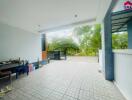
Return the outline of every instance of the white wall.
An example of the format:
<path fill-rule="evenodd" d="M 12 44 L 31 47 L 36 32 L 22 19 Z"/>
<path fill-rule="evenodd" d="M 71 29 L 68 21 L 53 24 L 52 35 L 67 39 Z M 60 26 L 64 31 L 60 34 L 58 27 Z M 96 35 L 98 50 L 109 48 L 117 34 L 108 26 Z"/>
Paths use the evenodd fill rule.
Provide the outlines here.
<path fill-rule="evenodd" d="M 20 57 L 22 59 L 26 59 L 30 61 L 28 62 L 36 62 L 38 58 L 41 60 L 41 41 L 40 34 L 28 32 L 24 30 L 17 28 L 4 24 L 0 22 L 0 61 L 5 60 L 7 60 L 11 58 L 16 58 Z"/>
<path fill-rule="evenodd" d="M 115 82 L 117 86 L 125 97 L 128 99 L 126 100 L 132 100 L 132 50 L 116 50 L 118 51 L 114 51 L 114 70 L 115 78 Z"/>

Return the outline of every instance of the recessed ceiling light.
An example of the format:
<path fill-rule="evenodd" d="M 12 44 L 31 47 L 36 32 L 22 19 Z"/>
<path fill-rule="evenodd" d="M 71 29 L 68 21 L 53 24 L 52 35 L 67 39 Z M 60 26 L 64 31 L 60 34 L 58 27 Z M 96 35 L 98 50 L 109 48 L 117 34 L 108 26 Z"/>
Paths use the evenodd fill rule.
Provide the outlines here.
<path fill-rule="evenodd" d="M 76 18 L 79 16 L 76 14 L 73 16 Z"/>

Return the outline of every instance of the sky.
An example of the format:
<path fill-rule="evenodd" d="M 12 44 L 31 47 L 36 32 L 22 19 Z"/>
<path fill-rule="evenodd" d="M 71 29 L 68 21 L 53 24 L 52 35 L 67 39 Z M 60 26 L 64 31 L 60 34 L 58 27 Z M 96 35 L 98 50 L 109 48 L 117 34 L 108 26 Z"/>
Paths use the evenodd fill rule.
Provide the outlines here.
<path fill-rule="evenodd" d="M 78 43 L 78 41 L 76 37 L 74 36 L 73 32 L 73 28 L 68 28 L 70 29 L 65 29 L 51 32 L 47 32 L 46 34 L 47 42 L 50 43 L 52 42 L 52 39 L 57 38 L 71 37 L 72 37 L 73 40 L 77 43 Z"/>

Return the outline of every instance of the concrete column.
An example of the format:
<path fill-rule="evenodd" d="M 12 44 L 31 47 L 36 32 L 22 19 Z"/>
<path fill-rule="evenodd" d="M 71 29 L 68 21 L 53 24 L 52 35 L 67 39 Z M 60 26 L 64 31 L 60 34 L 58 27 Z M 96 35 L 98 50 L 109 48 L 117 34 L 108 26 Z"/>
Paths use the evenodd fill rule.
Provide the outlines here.
<path fill-rule="evenodd" d="M 128 22 L 127 26 L 128 24 L 128 49 L 132 49 L 132 19 Z"/>
<path fill-rule="evenodd" d="M 114 79 L 114 69 L 113 60 L 112 45 L 112 33 L 111 18 L 111 14 L 113 9 L 116 5 L 118 1 L 119 0 L 112 0 L 111 3 L 111 4 L 105 16 L 104 20 L 102 36 L 102 52 L 103 68 L 103 72 L 106 80 L 113 81 Z"/>
<path fill-rule="evenodd" d="M 45 34 L 43 34 L 41 35 L 42 47 L 42 51 L 46 51 L 46 39 L 45 41 L 46 37 Z"/>
<path fill-rule="evenodd" d="M 103 58 L 102 56 L 103 62 L 103 72 L 106 80 L 108 80 L 113 81 L 114 79 L 114 71 L 113 62 L 112 47 L 112 34 L 111 30 L 112 32 L 111 27 L 111 13 L 109 13 L 105 16 L 104 23 L 104 32 L 102 34 L 102 48 Z"/>

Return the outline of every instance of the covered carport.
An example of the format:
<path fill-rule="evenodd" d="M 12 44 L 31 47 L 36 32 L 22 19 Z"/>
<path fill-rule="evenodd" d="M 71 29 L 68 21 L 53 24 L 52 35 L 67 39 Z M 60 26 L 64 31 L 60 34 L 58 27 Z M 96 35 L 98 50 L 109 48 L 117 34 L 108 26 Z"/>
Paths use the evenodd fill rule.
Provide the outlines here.
<path fill-rule="evenodd" d="M 30 63 L 35 63 L 38 59 L 42 61 L 46 57 L 43 53 L 46 49 L 40 45 L 43 44 L 45 40 L 45 35 L 41 35 L 40 33 L 44 33 L 48 31 L 54 31 L 52 30 L 62 29 L 79 25 L 84 24 L 88 24 L 99 23 L 104 20 L 104 31 L 102 34 L 102 38 L 103 62 L 104 66 L 103 67 L 103 71 L 105 79 L 113 81 L 114 79 L 114 68 L 111 41 L 112 26 L 111 25 L 111 12 L 117 1 L 118 0 L 1 0 L 0 3 L 0 48 L 1 46 L 0 52 L 0 56 L 1 56 L 0 60 L 8 60 L 11 58 L 16 58 L 20 57 L 22 59 L 26 59 L 30 61 Z M 14 98 L 14 100 L 32 99 L 41 99 L 48 95 L 48 100 L 54 100 L 55 96 L 58 99 L 60 96 L 67 100 L 67 98 L 72 98 L 72 100 L 79 100 L 78 96 L 82 89 L 80 83 L 83 81 L 81 80 L 79 84 L 78 76 L 79 78 L 82 75 L 83 79 L 88 81 L 83 86 L 83 92 L 89 96 L 90 99 L 91 96 L 95 99 L 99 99 L 100 97 L 105 100 L 109 98 L 113 99 L 114 98 L 118 97 L 113 94 L 119 93 L 119 100 L 121 95 L 109 82 L 107 83 L 96 71 L 92 69 L 93 73 L 92 72 L 93 77 L 87 72 L 90 70 L 85 70 L 86 66 L 96 66 L 86 63 L 82 64 L 77 62 L 76 64 L 73 63 L 69 65 L 69 61 L 65 66 L 65 62 L 56 63 L 56 64 L 61 70 L 63 63 L 65 68 L 67 68 L 66 66 L 76 67 L 77 64 L 78 68 L 79 69 L 73 68 L 75 72 L 75 78 L 73 71 L 69 68 L 66 74 L 70 72 L 73 77 L 69 76 L 65 76 L 65 70 L 59 72 L 59 74 L 57 69 L 51 68 L 55 65 L 52 64 L 47 67 L 48 72 L 46 77 L 46 75 L 41 79 L 42 76 L 45 70 L 39 70 L 35 72 L 32 76 L 28 77 L 25 79 L 15 82 L 15 84 L 17 91 L 13 91 L 14 94 L 9 94 L 5 100 L 7 100 L 10 98 Z M 77 74 L 80 70 L 83 65 L 84 67 L 84 71 L 80 71 L 83 73 L 81 74 Z M 88 89 L 89 93 L 85 89 L 85 85 L 87 86 L 91 82 L 92 82 Z M 66 78 L 68 82 L 68 85 L 63 78 Z M 58 93 L 58 89 L 61 85 L 61 89 Z M 85 75 L 89 75 L 88 79 Z M 79 92 L 76 96 L 76 91 Z M 75 95 L 74 98 L 70 95 Z M 80 88 L 78 89 L 78 82 Z M 63 90 L 66 89 L 68 93 Z M 113 87 L 112 89 L 107 87 Z M 105 93 L 107 89 L 107 95 Z M 115 93 L 111 90 L 115 90 Z M 66 84 L 66 87 L 63 86 Z M 33 93 L 33 96 L 30 95 Z M 59 80 L 58 75 L 60 78 Z M 103 86 L 102 81 L 104 84 Z M 75 79 L 75 81 L 72 80 Z M 99 75 L 99 79 L 98 76 Z"/>
<path fill-rule="evenodd" d="M 38 62 L 38 58 L 40 61 L 46 59 L 46 48 L 41 46 L 41 43 L 44 44 L 46 39 L 45 35 L 41 35 L 41 33 L 46 33 L 47 31 L 51 31 L 59 29 L 62 29 L 75 26 L 77 25 L 86 24 L 93 24 L 97 22 L 98 23 L 102 21 L 108 9 L 111 2 L 111 0 L 76 0 L 72 0 L 68 1 L 64 0 L 53 0 L 55 1 L 47 0 L 1 0 L 0 3 L 0 41 L 1 51 L 0 49 L 1 60 L 7 60 L 11 58 L 16 58 L 20 57 L 22 59 L 26 59 L 30 61 L 32 63 Z"/>

